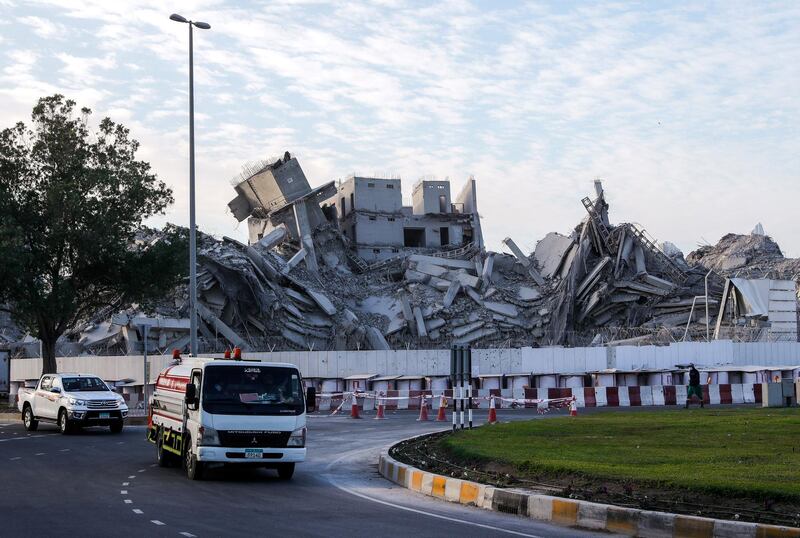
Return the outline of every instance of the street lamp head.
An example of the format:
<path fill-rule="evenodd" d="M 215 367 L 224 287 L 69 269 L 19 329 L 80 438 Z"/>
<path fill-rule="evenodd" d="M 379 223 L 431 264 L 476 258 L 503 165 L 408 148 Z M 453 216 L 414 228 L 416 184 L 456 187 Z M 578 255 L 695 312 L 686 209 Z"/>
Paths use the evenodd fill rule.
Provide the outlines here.
<path fill-rule="evenodd" d="M 209 29 L 211 28 L 209 24 L 204 22 L 193 22 L 192 24 L 196 27 L 202 29 Z"/>
<path fill-rule="evenodd" d="M 172 14 L 169 19 L 177 22 L 186 23 L 190 22 L 187 19 L 180 15 L 176 14 Z"/>

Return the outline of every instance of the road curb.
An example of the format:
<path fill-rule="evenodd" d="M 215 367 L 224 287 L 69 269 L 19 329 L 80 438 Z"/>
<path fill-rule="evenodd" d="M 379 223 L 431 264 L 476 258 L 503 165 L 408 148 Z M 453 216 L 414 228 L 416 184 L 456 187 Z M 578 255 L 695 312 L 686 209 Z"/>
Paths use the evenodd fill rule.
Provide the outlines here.
<path fill-rule="evenodd" d="M 398 485 L 436 499 L 522 516 L 559 525 L 590 530 L 598 530 L 632 536 L 667 538 L 677 537 L 716 538 L 800 538 L 800 528 L 787 527 L 707 518 L 627 508 L 604 504 L 500 488 L 465 480 L 458 479 L 424 471 L 398 461 L 389 456 L 389 449 L 383 449 L 379 459 L 379 471 L 381 475 Z"/>

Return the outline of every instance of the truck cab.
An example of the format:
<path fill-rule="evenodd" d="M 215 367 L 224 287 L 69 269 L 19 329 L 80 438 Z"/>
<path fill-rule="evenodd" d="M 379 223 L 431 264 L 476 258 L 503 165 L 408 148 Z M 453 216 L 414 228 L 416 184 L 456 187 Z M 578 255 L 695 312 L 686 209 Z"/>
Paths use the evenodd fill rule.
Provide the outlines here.
<path fill-rule="evenodd" d="M 156 445 L 158 463 L 162 466 L 180 462 L 190 479 L 200 479 L 208 465 L 235 464 L 275 468 L 282 479 L 291 479 L 296 463 L 304 461 L 306 454 L 306 410 L 313 410 L 316 395 L 313 388 L 304 394 L 301 374 L 296 366 L 290 364 L 240 360 L 186 359 L 179 364 L 169 367 L 159 375 L 151 402 L 148 439 Z"/>
<path fill-rule="evenodd" d="M 39 380 L 35 389 L 21 389 L 18 395 L 18 407 L 22 414 L 23 424 L 28 431 L 35 431 L 40 421 L 56 422 L 62 434 L 66 434 L 85 426 L 109 426 L 112 432 L 117 433 L 121 432 L 128 413 L 128 408 L 123 398 L 110 390 L 104 381 L 93 374 L 67 373 L 45 374 Z"/>

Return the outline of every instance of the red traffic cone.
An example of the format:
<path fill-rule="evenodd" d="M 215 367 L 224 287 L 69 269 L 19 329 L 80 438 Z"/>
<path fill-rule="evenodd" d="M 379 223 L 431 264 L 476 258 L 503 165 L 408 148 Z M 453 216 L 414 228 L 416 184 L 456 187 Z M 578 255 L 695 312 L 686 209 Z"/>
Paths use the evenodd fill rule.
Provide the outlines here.
<path fill-rule="evenodd" d="M 350 418 L 359 419 L 361 418 L 359 410 L 358 405 L 357 399 L 355 394 L 352 395 L 352 400 Z"/>
<path fill-rule="evenodd" d="M 576 398 L 573 397 L 573 398 L 570 404 L 570 416 L 578 416 Z"/>
<path fill-rule="evenodd" d="M 384 414 L 384 401 L 383 399 L 379 397 L 377 401 L 377 413 L 375 417 L 373 418 L 378 419 L 384 419 L 386 418 Z"/>
<path fill-rule="evenodd" d="M 417 421 L 427 421 L 429 420 L 427 408 L 427 403 L 424 395 L 420 397 L 420 413 Z"/>
<path fill-rule="evenodd" d="M 447 402 L 445 397 L 443 393 L 440 398 L 440 402 L 438 411 L 436 421 L 447 421 L 446 412 Z"/>
<path fill-rule="evenodd" d="M 497 423 L 497 417 L 495 405 L 495 398 L 491 396 L 490 402 L 488 418 L 488 422 L 489 424 L 493 424 Z"/>

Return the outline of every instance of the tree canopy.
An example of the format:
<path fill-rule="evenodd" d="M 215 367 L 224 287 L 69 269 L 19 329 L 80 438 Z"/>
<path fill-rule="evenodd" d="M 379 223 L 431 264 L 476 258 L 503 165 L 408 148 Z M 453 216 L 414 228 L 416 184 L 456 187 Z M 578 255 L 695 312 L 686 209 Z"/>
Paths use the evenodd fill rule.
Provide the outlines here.
<path fill-rule="evenodd" d="M 55 372 L 55 342 L 65 331 L 100 307 L 145 299 L 161 294 L 176 284 L 184 270 L 185 244 L 179 235 L 155 245 L 136 245 L 133 238 L 145 219 L 163 212 L 173 201 L 172 191 L 151 170 L 149 163 L 135 159 L 140 144 L 130 137 L 129 129 L 105 117 L 94 130 L 90 126 L 91 111 L 87 108 L 76 109 L 76 103 L 59 95 L 41 98 L 33 109 L 30 127 L 21 122 L 0 132 L 0 303 L 8 306 L 15 321 L 42 340 L 44 372 Z"/>

